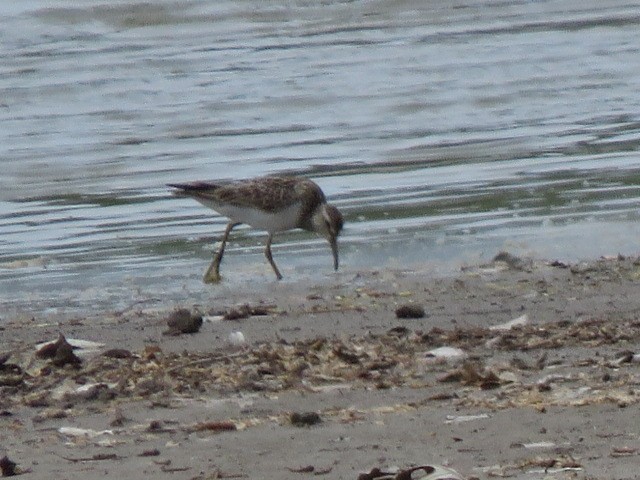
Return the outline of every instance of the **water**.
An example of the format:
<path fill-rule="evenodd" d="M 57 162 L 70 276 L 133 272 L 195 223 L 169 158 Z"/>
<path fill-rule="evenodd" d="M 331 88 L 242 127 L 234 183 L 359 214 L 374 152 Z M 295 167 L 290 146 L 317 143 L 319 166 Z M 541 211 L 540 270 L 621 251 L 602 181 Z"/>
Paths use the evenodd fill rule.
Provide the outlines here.
<path fill-rule="evenodd" d="M 56 312 L 90 308 L 125 308 L 140 301 L 175 302 L 214 298 L 229 289 L 271 282 L 273 275 L 262 255 L 263 234 L 239 229 L 225 257 L 228 285 L 212 289 L 199 282 L 226 221 L 193 201 L 170 198 L 165 183 L 200 179 L 241 178 L 280 172 L 304 174 L 315 179 L 349 222 L 340 242 L 344 279 L 359 269 L 417 268 L 440 272 L 493 256 L 499 249 L 567 259 L 638 251 L 640 188 L 640 6 L 622 1 L 314 1 L 262 2 L 257 0 L 132 2 L 87 0 L 79 2 L 33 0 L 0 5 L 0 303 L 5 311 Z M 274 254 L 287 280 L 331 278 L 331 257 L 326 242 L 300 231 L 279 236 Z"/>

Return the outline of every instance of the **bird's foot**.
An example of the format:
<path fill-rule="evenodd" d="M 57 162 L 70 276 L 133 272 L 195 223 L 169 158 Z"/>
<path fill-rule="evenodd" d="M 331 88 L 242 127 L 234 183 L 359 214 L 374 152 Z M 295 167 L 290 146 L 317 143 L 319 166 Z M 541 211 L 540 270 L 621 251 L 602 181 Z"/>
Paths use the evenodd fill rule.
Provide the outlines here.
<path fill-rule="evenodd" d="M 204 284 L 212 284 L 219 283 L 222 279 L 220 272 L 220 260 L 216 257 L 207 270 L 204 275 L 203 280 Z"/>
<path fill-rule="evenodd" d="M 219 274 L 217 275 L 207 275 L 203 277 L 203 282 L 206 284 L 213 284 L 220 283 L 222 279 L 222 278 Z"/>
<path fill-rule="evenodd" d="M 222 278 L 218 270 L 213 269 L 209 269 L 205 274 L 203 278 L 203 282 L 206 284 L 213 284 L 220 283 L 222 279 Z"/>

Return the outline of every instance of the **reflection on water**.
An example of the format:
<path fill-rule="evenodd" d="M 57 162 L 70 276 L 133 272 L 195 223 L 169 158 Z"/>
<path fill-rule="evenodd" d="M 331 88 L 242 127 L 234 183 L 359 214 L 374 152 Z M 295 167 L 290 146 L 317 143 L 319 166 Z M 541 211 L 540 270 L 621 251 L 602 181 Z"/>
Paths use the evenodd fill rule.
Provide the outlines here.
<path fill-rule="evenodd" d="M 472 2 L 343 2 L 291 1 L 283 5 L 254 1 L 84 2 L 79 8 L 63 1 L 31 1 L 0 5 L 0 301 L 6 306 L 62 309 L 102 304 L 112 306 L 159 295 L 173 301 L 212 294 L 198 281 L 226 221 L 192 201 L 170 198 L 165 183 L 197 179 L 238 178 L 289 171 L 314 177 L 347 217 L 341 250 L 345 275 L 359 268 L 424 268 L 438 271 L 489 256 L 504 247 L 539 255 L 575 256 L 637 251 L 637 212 L 640 201 L 640 8 L 612 1 Z M 303 232 L 283 234 L 274 250 L 286 277 L 323 277 L 332 275 L 326 243 Z M 266 282 L 271 276 L 262 256 L 263 234 L 239 229 L 225 258 L 236 283 Z"/>

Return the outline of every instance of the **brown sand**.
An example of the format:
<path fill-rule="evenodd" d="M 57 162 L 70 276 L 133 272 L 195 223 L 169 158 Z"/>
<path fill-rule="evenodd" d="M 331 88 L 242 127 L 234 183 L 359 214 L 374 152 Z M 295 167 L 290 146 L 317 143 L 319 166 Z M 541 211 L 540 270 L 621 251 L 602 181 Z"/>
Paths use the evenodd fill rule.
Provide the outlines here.
<path fill-rule="evenodd" d="M 417 272 L 366 272 L 347 278 L 345 274 L 330 284 L 310 285 L 276 282 L 251 299 L 244 295 L 215 300 L 216 305 L 182 305 L 205 315 L 199 333 L 163 336 L 170 311 L 134 309 L 124 313 L 96 313 L 90 318 L 10 318 L 2 325 L 0 351 L 0 457 L 7 455 L 28 478 L 94 479 L 107 477 L 168 479 L 263 478 L 287 480 L 319 477 L 355 480 L 362 471 L 420 464 L 446 464 L 468 477 L 636 479 L 640 460 L 640 296 L 638 292 L 640 261 L 634 258 L 611 258 L 571 265 L 514 258 L 507 255 L 492 264 L 462 271 L 455 278 L 435 279 Z M 60 332 L 70 339 L 90 340 L 104 344 L 97 352 L 80 353 L 82 365 L 52 366 L 51 360 L 35 358 L 35 343 L 56 338 Z M 463 350 L 465 359 L 432 359 L 426 352 L 445 346 Z M 427 314 L 421 318 L 396 318 L 396 308 L 405 304 L 422 306 Z M 249 304 L 246 318 L 222 319 L 218 315 L 240 304 Z M 248 342 L 244 345 L 230 345 L 229 333 L 240 330 Z M 104 350 L 124 349 L 125 358 L 104 357 Z M 490 329 L 517 318 L 525 325 Z"/>

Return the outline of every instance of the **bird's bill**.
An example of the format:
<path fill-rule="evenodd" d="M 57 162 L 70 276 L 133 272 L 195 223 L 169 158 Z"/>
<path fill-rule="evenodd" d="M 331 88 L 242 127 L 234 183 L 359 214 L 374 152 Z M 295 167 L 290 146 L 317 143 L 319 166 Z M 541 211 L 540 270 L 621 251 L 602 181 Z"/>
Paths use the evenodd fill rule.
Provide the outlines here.
<path fill-rule="evenodd" d="M 334 261 L 334 270 L 338 271 L 339 263 L 338 248 L 337 239 L 338 238 L 334 237 L 329 239 Z"/>

